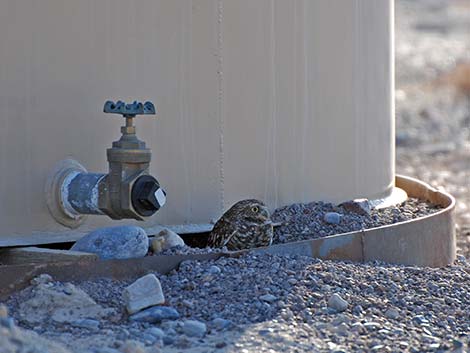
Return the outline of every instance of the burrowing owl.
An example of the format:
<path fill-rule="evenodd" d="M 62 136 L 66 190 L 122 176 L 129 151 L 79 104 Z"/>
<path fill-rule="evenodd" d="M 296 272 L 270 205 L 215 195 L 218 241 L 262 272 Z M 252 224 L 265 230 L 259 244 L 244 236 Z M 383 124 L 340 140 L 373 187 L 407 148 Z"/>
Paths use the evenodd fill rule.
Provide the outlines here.
<path fill-rule="evenodd" d="M 223 215 L 216 223 L 212 231 L 209 236 L 208 246 L 213 247 L 222 247 L 226 246 L 228 250 L 238 250 L 271 245 L 273 236 L 273 228 L 268 209 L 262 202 L 254 199 L 249 199 L 240 201 L 235 204 L 227 211 Z"/>

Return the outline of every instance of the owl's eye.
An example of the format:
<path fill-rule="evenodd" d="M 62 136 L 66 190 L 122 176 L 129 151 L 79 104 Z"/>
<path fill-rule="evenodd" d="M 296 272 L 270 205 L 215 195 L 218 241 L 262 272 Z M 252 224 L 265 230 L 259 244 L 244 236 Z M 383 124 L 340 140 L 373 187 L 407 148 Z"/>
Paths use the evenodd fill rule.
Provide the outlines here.
<path fill-rule="evenodd" d="M 254 213 L 258 213 L 259 212 L 259 208 L 257 206 L 253 206 L 251 209 L 252 212 Z"/>

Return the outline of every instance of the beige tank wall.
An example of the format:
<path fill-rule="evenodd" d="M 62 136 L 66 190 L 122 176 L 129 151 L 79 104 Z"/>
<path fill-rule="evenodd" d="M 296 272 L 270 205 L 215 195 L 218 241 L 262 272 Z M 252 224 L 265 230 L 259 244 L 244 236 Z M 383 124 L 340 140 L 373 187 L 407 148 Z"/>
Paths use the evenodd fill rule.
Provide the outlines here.
<path fill-rule="evenodd" d="M 44 200 L 44 185 L 49 172 L 60 159 L 74 158 L 92 172 L 107 172 L 106 150 L 119 136 L 120 117 L 100 113 L 106 99 L 151 100 L 158 106 L 158 119 L 144 117 L 137 121 L 137 133 L 153 151 L 152 172 L 166 189 L 169 197 L 166 207 L 145 224 L 206 224 L 234 202 L 247 196 L 265 200 L 271 208 L 297 201 L 323 200 L 338 201 L 355 197 L 375 198 L 387 194 L 393 182 L 393 103 L 392 0 L 386 0 L 298 0 L 138 0 L 1 0 L 0 9 L 0 245 L 16 240 L 77 238 L 77 234 L 56 223 L 49 214 Z M 118 224 L 103 217 L 92 216 L 77 232 L 83 232 L 98 226 Z"/>

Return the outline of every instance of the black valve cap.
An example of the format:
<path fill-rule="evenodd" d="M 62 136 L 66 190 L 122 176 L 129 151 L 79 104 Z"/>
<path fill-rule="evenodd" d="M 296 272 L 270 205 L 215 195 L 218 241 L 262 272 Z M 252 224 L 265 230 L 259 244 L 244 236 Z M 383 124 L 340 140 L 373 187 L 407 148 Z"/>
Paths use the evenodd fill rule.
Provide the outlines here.
<path fill-rule="evenodd" d="M 160 186 L 157 180 L 153 177 L 149 175 L 143 175 L 137 179 L 133 186 L 131 194 L 131 198 L 134 209 L 140 215 L 144 217 L 149 217 L 158 211 L 166 202 L 166 193 Z"/>

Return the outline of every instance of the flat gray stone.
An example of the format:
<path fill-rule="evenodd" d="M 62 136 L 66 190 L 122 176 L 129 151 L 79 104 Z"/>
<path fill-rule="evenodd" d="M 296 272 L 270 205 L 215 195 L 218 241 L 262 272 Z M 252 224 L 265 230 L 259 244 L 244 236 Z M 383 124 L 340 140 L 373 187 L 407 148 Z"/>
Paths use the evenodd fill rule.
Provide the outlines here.
<path fill-rule="evenodd" d="M 129 314 L 133 314 L 145 308 L 165 303 L 165 299 L 160 282 L 154 274 L 149 274 L 140 278 L 123 290 L 123 298 L 126 304 L 126 308 Z"/>
<path fill-rule="evenodd" d="M 179 313 L 172 307 L 160 306 L 155 306 L 132 315 L 129 318 L 130 321 L 146 322 L 151 323 L 159 323 L 165 320 L 175 320 L 180 317 Z"/>
<path fill-rule="evenodd" d="M 133 226 L 120 226 L 118 227 L 110 227 L 98 229 L 90 233 L 77 241 L 70 250 L 77 251 L 95 253 L 102 259 L 120 259 L 139 258 L 145 256 L 148 250 L 148 238 L 146 233 L 141 227 Z"/>

